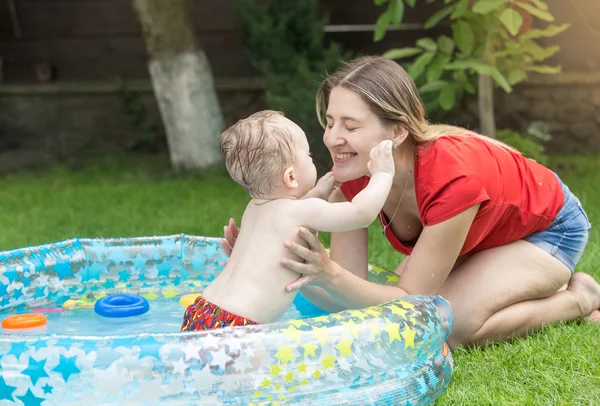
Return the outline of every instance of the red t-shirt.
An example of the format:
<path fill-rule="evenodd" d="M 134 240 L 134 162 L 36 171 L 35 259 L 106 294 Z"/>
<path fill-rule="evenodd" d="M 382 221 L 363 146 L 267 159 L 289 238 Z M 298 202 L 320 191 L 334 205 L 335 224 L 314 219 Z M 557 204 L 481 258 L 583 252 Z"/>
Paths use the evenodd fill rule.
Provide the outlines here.
<path fill-rule="evenodd" d="M 550 170 L 517 152 L 477 136 L 444 136 L 420 146 L 415 154 L 414 175 L 417 202 L 421 221 L 424 226 L 431 226 L 444 221 L 479 203 L 480 207 L 464 243 L 460 254 L 479 251 L 515 241 L 547 228 L 563 206 L 564 198 L 561 186 L 556 176 Z M 341 190 L 349 201 L 368 185 L 369 177 L 365 176 L 341 184 Z M 385 235 L 395 249 L 407 255 L 412 252 L 413 247 L 404 245 L 388 227 Z M 383 214 L 379 216 L 382 225 L 386 225 L 387 220 Z"/>

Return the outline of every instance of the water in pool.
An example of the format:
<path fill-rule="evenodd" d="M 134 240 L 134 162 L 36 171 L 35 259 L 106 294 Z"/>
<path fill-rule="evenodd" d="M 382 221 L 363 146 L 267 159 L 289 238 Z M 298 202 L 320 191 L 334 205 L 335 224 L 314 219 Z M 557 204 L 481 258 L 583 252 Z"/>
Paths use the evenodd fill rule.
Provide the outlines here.
<path fill-rule="evenodd" d="M 148 312 L 142 315 L 120 318 L 108 318 L 97 315 L 93 308 L 80 308 L 67 310 L 59 313 L 43 313 L 47 318 L 47 325 L 30 331 L 3 330 L 3 334 L 25 334 L 29 335 L 52 334 L 80 335 L 97 336 L 148 333 L 179 333 L 185 308 L 181 306 L 178 298 L 149 300 L 150 308 Z M 325 314 L 312 306 L 303 298 L 299 296 L 287 311 L 282 320 L 298 319 L 312 317 Z M 30 310 L 19 312 L 20 314 L 31 312 Z"/>

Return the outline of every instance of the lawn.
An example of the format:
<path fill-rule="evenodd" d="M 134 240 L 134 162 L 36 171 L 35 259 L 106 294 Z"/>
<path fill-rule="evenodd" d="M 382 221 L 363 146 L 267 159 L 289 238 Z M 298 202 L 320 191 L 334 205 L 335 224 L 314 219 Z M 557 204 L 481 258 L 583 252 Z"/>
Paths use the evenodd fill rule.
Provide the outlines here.
<path fill-rule="evenodd" d="M 76 170 L 58 166 L 43 172 L 30 172 L 0 177 L 0 250 L 57 241 L 74 237 L 108 237 L 162 235 L 184 233 L 195 235 L 220 236 L 224 225 L 230 216 L 239 219 L 248 199 L 247 195 L 221 171 L 201 176 L 176 176 L 171 172 L 165 158 L 133 157 L 85 163 Z M 510 343 L 492 345 L 483 349 L 454 351 L 455 373 L 447 392 L 438 403 L 442 405 L 549 405 L 600 404 L 600 352 L 596 349 L 600 341 L 600 327 L 579 321 L 548 327 L 539 333 Z M 568 185 L 581 199 L 593 224 L 600 224 L 600 160 L 594 156 L 578 158 L 553 158 L 553 165 Z M 373 225 L 370 234 L 370 261 L 393 269 L 401 257 L 385 243 L 378 225 Z M 600 247 L 599 230 L 595 228 L 578 270 L 590 273 L 600 281 Z"/>

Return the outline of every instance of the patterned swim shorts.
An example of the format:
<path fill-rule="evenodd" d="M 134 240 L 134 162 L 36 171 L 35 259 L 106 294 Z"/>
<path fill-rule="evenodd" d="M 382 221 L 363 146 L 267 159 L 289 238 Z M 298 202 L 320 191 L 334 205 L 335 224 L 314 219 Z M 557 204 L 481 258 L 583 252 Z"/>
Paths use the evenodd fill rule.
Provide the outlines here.
<path fill-rule="evenodd" d="M 194 331 L 207 330 L 227 327 L 232 326 L 257 325 L 258 323 L 253 321 L 236 315 L 223 309 L 199 296 L 194 303 L 188 306 L 184 314 L 183 322 L 181 327 L 181 331 Z"/>

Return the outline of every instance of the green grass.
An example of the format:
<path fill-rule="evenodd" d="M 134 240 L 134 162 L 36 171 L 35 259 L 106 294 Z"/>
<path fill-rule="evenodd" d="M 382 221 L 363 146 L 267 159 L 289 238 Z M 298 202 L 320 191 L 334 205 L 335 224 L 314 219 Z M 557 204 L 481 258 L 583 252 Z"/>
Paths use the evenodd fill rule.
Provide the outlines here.
<path fill-rule="evenodd" d="M 75 171 L 58 166 L 49 171 L 23 173 L 0 178 L 0 250 L 57 241 L 74 237 L 109 237 L 163 235 L 181 233 L 219 237 L 230 216 L 239 219 L 248 200 L 247 194 L 220 171 L 202 176 L 176 176 L 169 170 L 168 163 L 164 158 L 128 157 L 87 164 Z M 600 405 L 600 327 L 579 321 L 544 328 L 542 332 L 509 343 L 495 344 L 481 349 L 455 350 L 455 374 L 446 393 L 438 403 L 446 405 Z M 592 223 L 600 225 L 600 164 L 596 156 L 581 158 L 554 158 L 553 165 L 564 180 L 581 199 Z M 393 269 L 402 257 L 385 242 L 379 226 L 373 226 L 370 233 L 370 261 Z M 577 270 L 590 273 L 600 281 L 600 241 L 598 228 L 593 228 L 589 245 Z"/>

